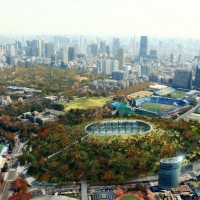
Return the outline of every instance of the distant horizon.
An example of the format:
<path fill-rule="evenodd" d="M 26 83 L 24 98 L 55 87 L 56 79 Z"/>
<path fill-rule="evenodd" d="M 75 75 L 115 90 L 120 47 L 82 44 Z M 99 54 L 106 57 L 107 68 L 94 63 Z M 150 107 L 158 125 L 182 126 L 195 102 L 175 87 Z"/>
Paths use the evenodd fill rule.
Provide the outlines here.
<path fill-rule="evenodd" d="M 97 38 L 106 39 L 116 38 L 123 39 L 128 38 L 132 39 L 134 38 L 134 34 L 132 35 L 118 35 L 100 34 L 102 35 L 88 34 L 74 33 L 68 34 L 63 33 L 59 34 L 49 33 L 12 33 L 0 32 L 0 37 L 32 37 L 30 38 L 39 37 L 43 37 L 41 36 L 48 37 L 53 37 L 57 36 L 66 37 L 76 37 L 93 38 Z M 180 37 L 176 36 L 162 36 L 156 35 L 158 36 L 153 35 L 143 34 L 135 34 L 135 38 L 139 40 L 141 36 L 146 36 L 149 38 L 157 40 L 161 39 L 164 40 L 200 40 L 200 37 L 184 36 Z"/>
<path fill-rule="evenodd" d="M 106 37 L 110 36 L 125 37 L 133 35 L 146 35 L 151 37 L 180 38 L 200 38 L 200 30 L 198 26 L 200 18 L 200 14 L 199 10 L 200 4 L 200 0 L 175 0 L 162 0 L 164 1 L 156 0 L 100 0 L 45 0 L 20 0 L 16 1 L 12 0 L 7 1 L 3 0 L 0 0 L 1 7 L 0 14 L 0 27 L 2 34 L 6 34 L 39 35 L 73 35 L 101 35 Z"/>

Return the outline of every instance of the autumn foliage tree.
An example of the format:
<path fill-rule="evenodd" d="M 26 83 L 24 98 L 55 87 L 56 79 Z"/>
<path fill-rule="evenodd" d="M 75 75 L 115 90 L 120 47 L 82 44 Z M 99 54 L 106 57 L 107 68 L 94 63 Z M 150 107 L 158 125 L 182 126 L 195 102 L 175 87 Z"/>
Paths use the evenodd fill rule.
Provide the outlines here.
<path fill-rule="evenodd" d="M 29 193 L 23 192 L 19 192 L 21 193 L 16 193 L 9 197 L 9 200 L 30 200 L 32 197 L 33 196 Z"/>
<path fill-rule="evenodd" d="M 28 184 L 26 180 L 24 178 L 20 177 L 18 178 L 12 182 L 12 185 L 15 191 L 18 192 L 23 192 L 27 191 Z"/>

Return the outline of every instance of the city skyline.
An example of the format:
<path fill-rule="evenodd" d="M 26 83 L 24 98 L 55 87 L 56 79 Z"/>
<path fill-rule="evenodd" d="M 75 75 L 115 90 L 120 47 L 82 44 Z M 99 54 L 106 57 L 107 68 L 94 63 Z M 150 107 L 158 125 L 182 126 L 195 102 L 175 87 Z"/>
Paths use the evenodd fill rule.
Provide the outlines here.
<path fill-rule="evenodd" d="M 147 0 L 136 1 L 128 0 L 118 0 L 114 1 L 108 0 L 103 0 L 99 2 L 92 0 L 87 0 L 83 1 L 79 0 L 74 1 L 70 0 L 49 0 L 47 5 L 47 0 L 31 0 L 27 1 L 23 0 L 16 1 L 12 0 L 8 1 L 0 0 L 1 6 L 1 10 L 0 14 L 1 20 L 0 25 L 1 29 L 1 33 L 18 34 L 74 34 L 97 35 L 105 35 L 128 36 L 135 34 L 138 35 L 146 35 L 158 37 L 178 37 L 183 38 L 190 37 L 199 38 L 200 33 L 200 29 L 197 28 L 198 20 L 200 17 L 198 10 L 200 3 L 198 0 L 189 1 L 187 0 L 180 0 L 174 1 L 170 0 L 161 2 L 158 0 L 147 1 Z"/>

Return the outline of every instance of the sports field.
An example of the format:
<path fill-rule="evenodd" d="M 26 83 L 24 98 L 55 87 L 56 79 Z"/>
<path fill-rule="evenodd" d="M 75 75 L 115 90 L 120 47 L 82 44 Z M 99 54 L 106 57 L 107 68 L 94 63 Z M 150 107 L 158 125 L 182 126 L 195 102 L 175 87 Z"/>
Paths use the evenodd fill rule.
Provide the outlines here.
<path fill-rule="evenodd" d="M 71 109 L 78 109 L 76 108 L 86 110 L 92 108 L 98 107 L 102 107 L 107 103 L 111 101 L 112 99 L 108 97 L 107 98 L 101 97 L 90 97 L 86 98 L 76 98 L 76 99 L 64 104 L 66 112 L 67 111 Z"/>
<path fill-rule="evenodd" d="M 170 94 L 171 97 L 176 98 L 181 98 L 185 96 L 186 96 L 186 92 L 175 90 L 177 91 L 175 91 L 171 93 Z"/>
<path fill-rule="evenodd" d="M 123 197 L 122 196 L 121 200 L 138 200 L 140 199 L 131 195 L 127 195 Z"/>
<path fill-rule="evenodd" d="M 144 104 L 142 104 L 142 106 L 144 109 L 158 113 L 160 113 L 172 110 L 175 108 L 176 108 L 176 106 L 163 104 L 148 102 Z"/>

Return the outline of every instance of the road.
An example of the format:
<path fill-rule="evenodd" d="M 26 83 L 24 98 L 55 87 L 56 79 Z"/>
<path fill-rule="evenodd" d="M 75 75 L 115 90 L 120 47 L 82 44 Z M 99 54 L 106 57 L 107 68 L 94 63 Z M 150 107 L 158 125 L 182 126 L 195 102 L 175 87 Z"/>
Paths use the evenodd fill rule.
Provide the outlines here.
<path fill-rule="evenodd" d="M 87 199 L 87 182 L 84 180 L 80 182 L 81 184 L 81 200 L 83 200 Z"/>
<path fill-rule="evenodd" d="M 5 177 L 5 184 L 1 198 L 1 200 L 7 200 L 10 194 L 10 190 L 9 190 L 11 186 L 11 181 L 12 183 L 13 179 L 14 181 L 17 175 L 17 173 L 15 169 L 12 169 L 8 172 L 7 173 Z"/>
<path fill-rule="evenodd" d="M 4 178 L 5 184 L 1 198 L 1 200 L 7 200 L 10 194 L 10 190 L 9 190 L 11 186 L 11 182 L 14 181 L 17 176 L 17 171 L 18 161 L 17 157 L 20 155 L 21 151 L 25 144 L 26 143 L 21 143 L 17 137 L 16 139 L 16 144 L 14 149 L 13 150 L 13 158 L 10 160 L 9 165 L 9 170 L 6 174 Z"/>
<path fill-rule="evenodd" d="M 196 108 L 200 105 L 200 101 L 197 105 L 182 115 L 178 117 L 175 121 L 177 121 L 182 118 L 182 119 L 187 120 L 187 116 L 188 116 L 193 113 Z"/>

